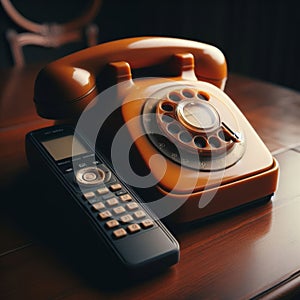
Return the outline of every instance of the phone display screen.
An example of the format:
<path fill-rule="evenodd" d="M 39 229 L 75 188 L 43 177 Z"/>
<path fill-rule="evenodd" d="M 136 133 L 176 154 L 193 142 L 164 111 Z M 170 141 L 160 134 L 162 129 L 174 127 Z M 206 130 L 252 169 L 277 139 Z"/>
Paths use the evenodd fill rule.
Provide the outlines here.
<path fill-rule="evenodd" d="M 73 155 L 74 156 L 82 154 L 89 152 L 88 151 L 78 139 L 72 135 L 68 135 L 66 136 L 65 136 L 46 141 L 42 142 L 43 145 L 54 159 L 56 161 L 70 157 Z"/>

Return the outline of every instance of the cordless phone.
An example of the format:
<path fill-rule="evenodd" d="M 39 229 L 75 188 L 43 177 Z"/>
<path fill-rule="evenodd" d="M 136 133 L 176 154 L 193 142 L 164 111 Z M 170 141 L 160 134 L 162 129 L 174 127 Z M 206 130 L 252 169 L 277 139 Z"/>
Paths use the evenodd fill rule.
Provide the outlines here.
<path fill-rule="evenodd" d="M 34 167 L 42 168 L 42 172 L 49 172 L 53 174 L 69 194 L 73 201 L 85 214 L 101 239 L 106 245 L 118 264 L 128 271 L 132 270 L 140 272 L 143 268 L 159 269 L 167 267 L 177 263 L 179 259 L 179 244 L 167 229 L 128 187 L 125 183 L 121 181 L 100 153 L 94 151 L 82 134 L 76 133 L 71 125 L 57 125 L 29 132 L 26 136 L 26 152 L 29 163 Z M 61 203 L 65 199 L 59 199 Z"/>

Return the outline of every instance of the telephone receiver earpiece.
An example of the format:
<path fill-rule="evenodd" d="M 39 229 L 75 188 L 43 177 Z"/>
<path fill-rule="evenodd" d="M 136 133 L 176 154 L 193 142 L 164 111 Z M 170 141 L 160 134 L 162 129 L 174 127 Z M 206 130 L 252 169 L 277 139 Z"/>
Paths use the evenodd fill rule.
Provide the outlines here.
<path fill-rule="evenodd" d="M 181 39 L 160 37 L 140 37 L 138 38 L 130 38 L 101 44 L 72 54 L 51 63 L 41 70 L 36 79 L 34 91 L 34 99 L 37 111 L 40 116 L 50 119 L 69 119 L 78 116 L 88 103 L 94 99 L 101 90 L 101 86 L 107 87 L 121 81 L 132 79 L 131 70 L 147 68 L 160 65 L 164 75 L 167 74 L 171 77 L 178 77 L 182 79 L 205 81 L 213 84 L 223 90 L 227 77 L 227 67 L 225 58 L 221 51 L 215 47 L 204 43 Z M 109 69 L 115 71 L 115 76 L 100 76 Z M 99 79 L 108 78 L 107 82 L 99 84 Z"/>

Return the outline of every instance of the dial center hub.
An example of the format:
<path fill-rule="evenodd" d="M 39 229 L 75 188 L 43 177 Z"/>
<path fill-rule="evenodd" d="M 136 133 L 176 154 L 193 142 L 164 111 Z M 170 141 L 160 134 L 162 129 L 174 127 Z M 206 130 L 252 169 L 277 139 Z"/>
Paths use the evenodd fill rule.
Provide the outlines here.
<path fill-rule="evenodd" d="M 209 131 L 219 126 L 220 124 L 220 118 L 218 113 L 214 107 L 208 103 L 203 101 L 185 100 L 187 101 L 181 101 L 178 105 L 176 111 L 178 118 L 184 123 L 194 129 L 204 131 Z"/>

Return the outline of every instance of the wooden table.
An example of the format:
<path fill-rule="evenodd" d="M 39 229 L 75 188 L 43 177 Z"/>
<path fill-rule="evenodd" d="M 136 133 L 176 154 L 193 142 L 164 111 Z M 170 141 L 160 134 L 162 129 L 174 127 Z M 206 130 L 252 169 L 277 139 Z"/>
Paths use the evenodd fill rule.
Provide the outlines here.
<path fill-rule="evenodd" d="M 32 100 L 33 84 L 37 71 L 36 67 L 19 70 L 13 69 L 0 71 L 1 84 L 0 93 L 0 133 L 1 207 L 0 231 L 1 235 L 0 252 L 0 299 L 195 299 L 247 299 L 253 297 L 273 298 L 300 294 L 300 117 L 300 93 L 281 87 L 235 75 L 230 75 L 226 90 L 234 100 L 280 163 L 280 179 L 278 191 L 272 202 L 181 230 L 175 233 L 181 247 L 181 261 L 169 270 L 151 278 L 135 282 L 125 279 L 125 285 L 118 281 L 112 283 L 116 288 L 108 288 L 101 283 L 107 271 L 96 265 L 88 257 L 89 250 L 82 248 L 73 247 L 68 241 L 60 244 L 55 235 L 56 215 L 48 215 L 43 209 L 43 193 L 34 186 L 32 174 L 29 170 L 24 153 L 24 136 L 29 130 L 53 124 L 36 116 Z M 32 198 L 38 203 L 40 214 L 36 214 L 36 206 L 31 203 Z"/>

